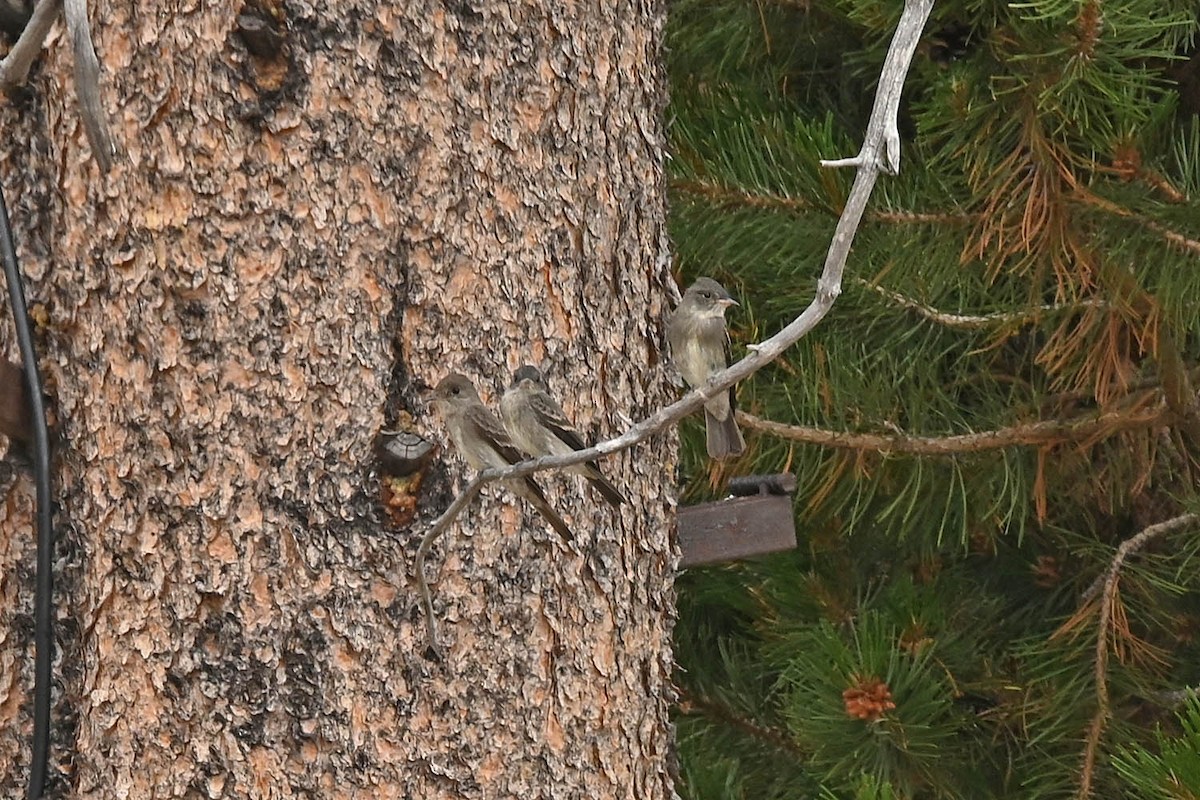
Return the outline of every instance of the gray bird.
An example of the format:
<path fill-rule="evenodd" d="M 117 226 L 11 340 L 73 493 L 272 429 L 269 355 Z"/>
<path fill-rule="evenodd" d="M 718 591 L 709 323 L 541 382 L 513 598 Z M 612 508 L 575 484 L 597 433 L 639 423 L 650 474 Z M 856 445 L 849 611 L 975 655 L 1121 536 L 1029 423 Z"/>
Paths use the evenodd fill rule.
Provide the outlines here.
<path fill-rule="evenodd" d="M 727 307 L 739 305 L 720 284 L 710 278 L 701 277 L 686 290 L 680 304 L 667 322 L 667 336 L 675 363 L 686 382 L 693 388 L 704 387 L 713 375 L 729 365 L 729 340 L 724 317 Z M 715 460 L 741 455 L 745 448 L 745 443 L 734 416 L 736 406 L 734 388 L 712 397 L 705 405 L 707 453 Z"/>
<path fill-rule="evenodd" d="M 513 375 L 513 382 L 501 398 L 501 415 L 514 443 L 533 456 L 566 455 L 586 448 L 584 441 L 568 420 L 562 408 L 549 393 L 547 385 L 540 371 L 532 365 L 524 365 Z M 626 501 L 623 495 L 602 475 L 596 462 L 591 461 L 569 468 L 571 472 L 584 476 L 610 504 L 616 506 Z"/>
<path fill-rule="evenodd" d="M 469 465 L 479 471 L 491 468 L 501 468 L 527 460 L 512 442 L 498 418 L 484 406 L 470 380 L 461 374 L 453 373 L 444 378 L 435 388 L 432 398 L 433 409 L 442 416 L 452 443 Z M 508 482 L 515 492 L 531 503 L 568 543 L 574 538 L 571 530 L 550 505 L 541 488 L 530 476 Z"/>

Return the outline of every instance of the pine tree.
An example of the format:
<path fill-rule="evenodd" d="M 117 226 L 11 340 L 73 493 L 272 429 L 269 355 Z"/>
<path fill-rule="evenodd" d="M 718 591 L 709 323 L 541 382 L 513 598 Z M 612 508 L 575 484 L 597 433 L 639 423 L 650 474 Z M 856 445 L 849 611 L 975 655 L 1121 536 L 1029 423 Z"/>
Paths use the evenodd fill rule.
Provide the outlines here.
<path fill-rule="evenodd" d="M 816 331 L 738 390 L 751 449 L 732 465 L 708 465 L 697 426 L 689 427 L 684 450 L 688 500 L 713 494 L 730 473 L 794 471 L 799 479 L 795 508 L 801 546 L 791 554 L 689 573 L 680 580 L 681 790 L 688 798 L 999 798 L 1194 796 L 1157 790 L 1186 748 L 1161 730 L 1177 726 L 1172 697 L 1200 681 L 1196 566 L 1200 423 L 1194 387 L 1200 368 L 1200 55 L 1196 48 L 1200 19 L 1192 0 L 1114 4 L 1045 0 L 1016 4 L 950 1 L 936 5 L 904 91 L 902 172 L 879 183 L 851 254 L 843 295 Z M 731 317 L 734 341 L 748 344 L 773 333 L 808 303 L 852 176 L 817 163 L 856 152 L 900 4 L 857 0 L 757 3 L 734 0 L 681 0 L 673 5 L 667 42 L 672 88 L 672 230 L 683 280 L 711 274 L 744 303 Z M 1196 710 L 1182 733 L 1194 737 Z"/>

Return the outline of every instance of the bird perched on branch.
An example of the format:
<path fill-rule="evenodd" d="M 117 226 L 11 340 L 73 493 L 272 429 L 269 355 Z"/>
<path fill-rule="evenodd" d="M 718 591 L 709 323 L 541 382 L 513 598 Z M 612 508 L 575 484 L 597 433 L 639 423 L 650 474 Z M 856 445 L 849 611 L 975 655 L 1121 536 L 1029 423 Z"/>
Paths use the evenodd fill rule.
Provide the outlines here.
<path fill-rule="evenodd" d="M 442 418 L 454 447 L 470 466 L 480 471 L 490 468 L 502 468 L 527 460 L 510 439 L 499 419 L 484 406 L 475 388 L 467 377 L 453 372 L 438 383 L 432 395 L 433 408 Z M 541 488 L 530 475 L 506 482 L 516 493 L 531 503 L 568 543 L 574 538 L 571 530 L 550 505 Z"/>
<path fill-rule="evenodd" d="M 512 384 L 501 398 L 501 413 L 506 429 L 515 443 L 533 456 L 566 455 L 586 448 L 584 441 L 567 418 L 562 408 L 549 393 L 547 385 L 540 371 L 532 365 L 524 365 L 514 373 Z M 571 472 L 584 476 L 610 504 L 616 506 L 626 501 L 623 495 L 602 475 L 596 462 L 590 461 L 570 468 Z"/>
<path fill-rule="evenodd" d="M 711 278 L 700 277 L 686 290 L 680 304 L 667 322 L 667 337 L 671 348 L 673 360 L 686 382 L 693 388 L 703 388 L 715 374 L 729 367 L 730 348 L 724 315 L 727 307 L 739 305 L 721 285 Z M 739 456 L 745 450 L 745 443 L 734 417 L 736 406 L 733 386 L 709 399 L 705 404 L 707 454 L 715 460 Z"/>

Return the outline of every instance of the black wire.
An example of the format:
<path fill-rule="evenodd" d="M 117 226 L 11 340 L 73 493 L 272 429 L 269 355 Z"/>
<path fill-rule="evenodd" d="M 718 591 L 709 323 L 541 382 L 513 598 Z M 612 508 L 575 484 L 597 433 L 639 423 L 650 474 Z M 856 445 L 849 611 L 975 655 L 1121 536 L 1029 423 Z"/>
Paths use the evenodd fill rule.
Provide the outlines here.
<path fill-rule="evenodd" d="M 52 571 L 53 537 L 49 441 L 41 381 L 16 253 L 6 203 L 0 186 L 0 249 L 26 381 L 34 446 L 34 465 L 37 505 L 37 559 L 34 638 L 35 656 L 34 723 L 28 800 L 40 800 L 45 786 L 48 755 L 53 650 L 52 607 L 53 576 Z"/>

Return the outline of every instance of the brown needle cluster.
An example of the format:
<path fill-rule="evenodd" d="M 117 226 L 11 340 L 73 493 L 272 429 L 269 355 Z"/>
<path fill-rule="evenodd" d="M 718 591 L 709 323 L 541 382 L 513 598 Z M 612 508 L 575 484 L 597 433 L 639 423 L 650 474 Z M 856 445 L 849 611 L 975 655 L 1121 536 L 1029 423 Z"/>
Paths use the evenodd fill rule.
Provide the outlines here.
<path fill-rule="evenodd" d="M 872 722 L 880 719 L 886 712 L 896 708 L 890 689 L 887 684 L 877 678 L 856 678 L 855 684 L 844 691 L 843 696 L 846 713 L 851 717 L 865 721 Z"/>

